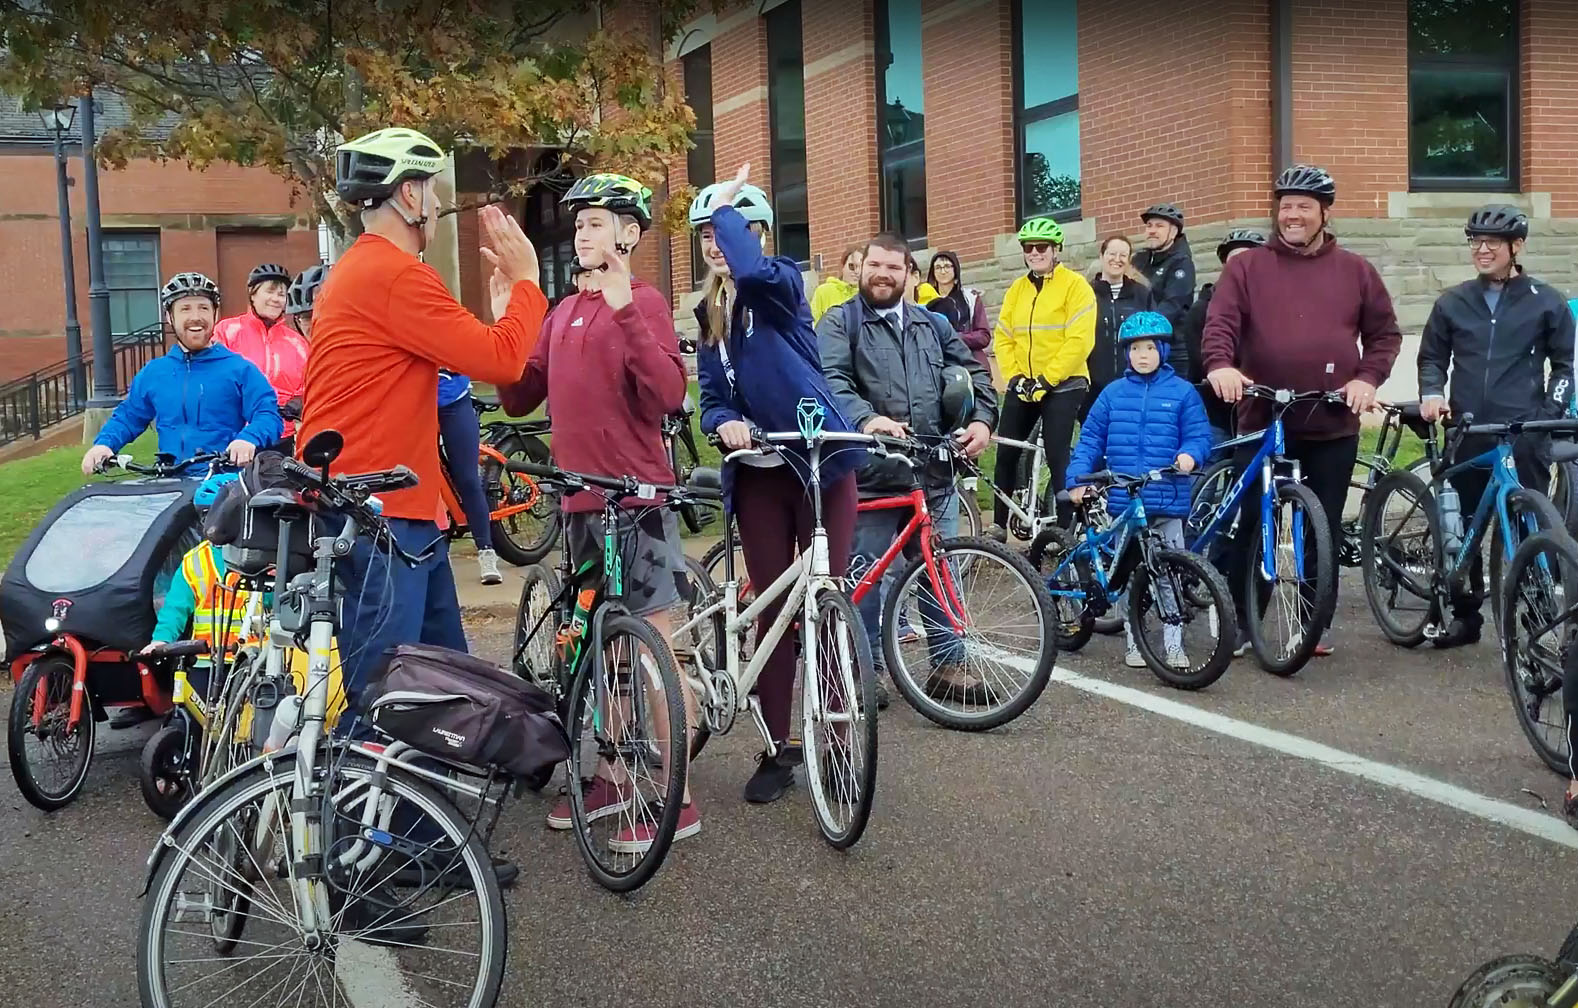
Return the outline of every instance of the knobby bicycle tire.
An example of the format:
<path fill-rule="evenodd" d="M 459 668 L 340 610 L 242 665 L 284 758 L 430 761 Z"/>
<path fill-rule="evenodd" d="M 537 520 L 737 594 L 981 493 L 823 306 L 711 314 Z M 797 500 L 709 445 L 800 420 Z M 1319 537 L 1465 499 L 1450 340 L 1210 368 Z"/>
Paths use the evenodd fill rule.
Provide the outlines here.
<path fill-rule="evenodd" d="M 30 713 L 39 687 L 49 677 L 46 695 L 52 706 L 59 705 L 62 709 L 56 712 L 60 722 L 64 723 L 72 694 L 75 666 L 69 655 L 58 652 L 40 656 L 27 667 L 13 694 L 8 721 L 8 754 L 14 779 L 20 792 L 29 803 L 44 811 L 55 811 L 72 802 L 80 794 L 93 760 L 96 729 L 91 693 L 83 694 L 82 713 L 75 734 L 77 749 L 76 765 L 61 787 L 51 788 L 39 782 L 25 746 L 25 740 L 32 732 Z"/>
<path fill-rule="evenodd" d="M 1054 607 L 1054 622 L 1058 651 L 1077 654 L 1088 643 L 1094 633 L 1096 620 L 1091 614 L 1088 603 L 1064 596 L 1051 594 L 1052 588 L 1048 586 L 1048 595 Z M 1027 553 L 1027 561 L 1046 582 L 1063 563 L 1063 558 L 1076 547 L 1075 533 L 1055 526 L 1045 529 L 1033 540 Z M 1076 571 L 1071 568 L 1067 575 L 1068 580 L 1058 579 L 1058 590 L 1080 590 L 1085 587 L 1074 580 Z"/>
<path fill-rule="evenodd" d="M 1498 513 L 1493 509 L 1490 513 L 1491 528 L 1487 592 L 1490 597 L 1494 625 L 1499 636 L 1502 623 L 1502 596 L 1503 572 L 1511 556 L 1531 532 L 1521 527 L 1519 517 L 1525 515 L 1533 519 L 1534 532 L 1556 529 L 1566 529 L 1566 525 L 1557 509 L 1545 495 L 1528 488 L 1517 488 L 1507 496 L 1507 507 L 1515 532 L 1521 534 L 1519 541 L 1505 549 L 1502 543 L 1501 524 Z M 1485 492 L 1493 492 L 1495 488 L 1493 482 Z"/>
<path fill-rule="evenodd" d="M 1430 487 L 1412 471 L 1398 470 L 1383 476 L 1366 495 L 1360 533 L 1361 569 L 1367 603 L 1378 626 L 1390 643 L 1409 648 L 1416 647 L 1426 639 L 1427 627 L 1439 616 L 1434 581 L 1443 561 L 1439 514 Z M 1399 621 L 1388 603 L 1395 604 L 1398 591 L 1409 591 L 1399 583 L 1399 573 L 1396 569 L 1401 559 L 1396 547 L 1397 534 L 1386 531 L 1387 505 L 1395 496 L 1405 500 L 1411 496 L 1416 503 L 1403 515 L 1405 520 L 1417 514 L 1424 518 L 1426 541 L 1416 553 L 1419 560 L 1431 566 L 1421 586 L 1426 594 L 1409 593 L 1422 601 L 1423 613 L 1416 625 Z"/>
<path fill-rule="evenodd" d="M 1220 678 L 1232 660 L 1237 641 L 1232 597 L 1224 578 L 1202 555 L 1184 551 L 1167 549 L 1156 551 L 1149 563 L 1142 562 L 1137 566 L 1129 586 L 1129 619 L 1137 649 L 1154 675 L 1166 685 L 1192 691 L 1208 687 Z M 1203 586 L 1207 596 L 1206 605 L 1214 609 L 1218 627 L 1212 652 L 1204 661 L 1185 669 L 1172 668 L 1164 651 L 1159 654 L 1149 636 L 1142 631 L 1143 616 L 1147 601 L 1154 601 L 1155 593 L 1150 591 L 1152 567 L 1162 570 L 1174 568 L 1197 583 L 1188 590 L 1174 594 L 1196 606 L 1197 587 Z"/>
<path fill-rule="evenodd" d="M 1519 727 L 1537 756 L 1551 771 L 1570 777 L 1570 755 L 1566 749 L 1563 681 L 1575 642 L 1572 623 L 1577 601 L 1569 590 L 1563 592 L 1564 609 L 1556 609 L 1554 597 L 1550 606 L 1537 615 L 1537 624 L 1521 618 L 1505 620 L 1498 637 L 1506 687 Z M 1563 586 L 1578 585 L 1578 544 L 1560 527 L 1531 535 L 1521 544 L 1510 563 L 1502 590 L 1504 612 L 1517 615 L 1523 596 L 1524 579 L 1541 556 L 1556 559 L 1556 578 Z M 1539 704 L 1554 704 L 1563 728 L 1560 748 L 1548 744 L 1533 722 L 1534 712 L 1529 708 L 1527 694 L 1531 678 L 1538 679 Z M 1553 651 L 1536 652 L 1532 645 L 1532 633 L 1553 620 L 1559 629 L 1560 641 Z"/>
<path fill-rule="evenodd" d="M 541 561 L 552 550 L 559 540 L 562 522 L 558 495 L 539 485 L 539 500 L 522 515 L 539 522 L 541 527 L 534 536 L 524 535 L 511 527 L 516 517 L 494 520 L 490 523 L 493 545 L 499 556 L 512 565 L 522 567 Z M 550 464 L 549 448 L 538 438 L 510 431 L 491 445 L 508 459 L 543 465 Z M 496 461 L 488 460 L 484 465 L 484 487 L 503 486 L 506 478 L 518 478 L 502 472 Z M 489 507 L 494 508 L 501 506 L 496 493 L 489 491 Z"/>

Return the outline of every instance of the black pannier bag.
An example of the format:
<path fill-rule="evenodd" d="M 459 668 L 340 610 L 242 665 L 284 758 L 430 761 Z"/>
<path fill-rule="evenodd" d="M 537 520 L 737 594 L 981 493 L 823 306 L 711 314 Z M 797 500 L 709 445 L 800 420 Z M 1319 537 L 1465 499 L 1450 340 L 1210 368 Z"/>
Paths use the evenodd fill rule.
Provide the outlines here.
<path fill-rule="evenodd" d="M 392 737 L 434 756 L 480 766 L 497 766 L 514 775 L 528 777 L 550 768 L 569 757 L 569 743 L 551 695 L 493 664 L 463 652 L 427 645 L 403 645 L 386 650 L 387 666 L 370 690 L 366 709 L 373 723 Z"/>
<path fill-rule="evenodd" d="M 0 621 L 4 628 L 7 662 L 53 637 L 44 625 L 49 618 L 59 619 L 59 630 L 73 634 L 89 644 L 128 651 L 147 645 L 155 625 L 156 613 L 185 553 L 197 544 L 196 515 L 192 502 L 195 482 L 160 480 L 88 485 L 72 492 L 51 510 L 14 556 L 0 583 Z"/>
<path fill-rule="evenodd" d="M 274 509 L 250 506 L 256 497 L 268 490 L 293 492 L 297 484 L 283 472 L 284 456 L 277 452 L 265 451 L 257 454 L 236 480 L 226 486 L 204 519 L 202 530 L 204 538 L 222 548 L 227 567 L 244 576 L 255 577 L 269 570 L 278 560 L 278 544 L 282 529 Z M 309 518 L 293 521 L 290 531 L 289 568 L 282 581 L 311 568 L 314 532 Z"/>

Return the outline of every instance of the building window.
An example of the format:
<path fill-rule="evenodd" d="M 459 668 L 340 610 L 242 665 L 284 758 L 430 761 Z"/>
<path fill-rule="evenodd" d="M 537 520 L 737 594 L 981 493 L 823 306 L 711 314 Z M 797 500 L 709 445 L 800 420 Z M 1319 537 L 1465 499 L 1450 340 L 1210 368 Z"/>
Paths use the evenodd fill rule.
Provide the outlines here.
<path fill-rule="evenodd" d="M 555 175 L 538 183 L 528 195 L 524 211 L 523 229 L 538 251 L 542 289 L 549 301 L 555 303 L 574 291 L 570 270 L 574 260 L 574 219 L 558 202 L 574 180 L 567 177 Z"/>
<path fill-rule="evenodd" d="M 111 332 L 116 339 L 161 325 L 159 298 L 159 236 L 157 232 L 106 232 L 102 240 L 105 281 L 109 294 Z"/>
<path fill-rule="evenodd" d="M 1409 170 L 1413 188 L 1516 189 L 1518 16 L 1517 0 L 1411 0 L 1409 18 Z"/>
<path fill-rule="evenodd" d="M 876 5 L 876 59 L 879 70 L 877 101 L 879 152 L 882 181 L 882 219 L 884 229 L 899 233 L 914 245 L 925 245 L 927 231 L 924 135 L 924 112 L 920 0 L 886 0 Z"/>
<path fill-rule="evenodd" d="M 696 127 L 692 135 L 693 148 L 687 154 L 687 176 L 691 184 L 699 189 L 716 181 L 716 169 L 713 125 L 712 78 L 709 43 L 683 56 L 683 77 L 686 103 L 692 108 L 696 117 Z M 691 261 L 693 285 L 698 285 L 706 279 L 708 271 L 701 252 L 699 237 L 692 231 L 691 236 Z"/>
<path fill-rule="evenodd" d="M 800 262 L 803 269 L 809 266 L 810 254 L 801 10 L 800 0 L 792 0 L 774 8 L 765 15 L 768 40 L 767 51 L 769 66 L 768 95 L 769 103 L 771 180 L 773 189 L 776 247 L 778 253 Z"/>
<path fill-rule="evenodd" d="M 1019 205 L 1022 217 L 1049 215 L 1062 220 L 1079 218 L 1081 201 L 1078 84 L 1077 21 L 1075 0 L 1017 0 L 1014 5 L 1016 112 Z"/>

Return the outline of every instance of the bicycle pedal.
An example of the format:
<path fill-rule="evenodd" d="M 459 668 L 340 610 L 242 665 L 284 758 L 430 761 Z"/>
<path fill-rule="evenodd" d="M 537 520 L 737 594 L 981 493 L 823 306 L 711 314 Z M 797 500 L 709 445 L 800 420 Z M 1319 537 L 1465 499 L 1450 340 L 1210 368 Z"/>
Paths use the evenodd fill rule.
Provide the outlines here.
<path fill-rule="evenodd" d="M 1425 639 L 1433 641 L 1444 634 L 1444 628 L 1437 624 L 1433 623 L 1427 623 L 1424 627 L 1422 632 Z"/>

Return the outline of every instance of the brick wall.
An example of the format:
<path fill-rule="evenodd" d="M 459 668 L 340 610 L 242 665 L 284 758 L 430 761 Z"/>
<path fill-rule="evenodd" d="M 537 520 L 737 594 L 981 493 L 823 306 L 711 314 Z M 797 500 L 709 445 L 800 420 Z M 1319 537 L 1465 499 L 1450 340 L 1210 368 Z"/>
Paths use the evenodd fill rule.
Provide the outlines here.
<path fill-rule="evenodd" d="M 1323 3 L 1294 3 L 1293 69 L 1294 73 L 1294 159 L 1321 164 L 1337 181 L 1339 211 L 1343 217 L 1385 217 L 1388 212 L 1388 193 L 1408 189 L 1407 8 L 1406 0 L 1333 0 Z"/>
<path fill-rule="evenodd" d="M 1097 233 L 1137 230 L 1139 210 L 1158 201 L 1178 202 L 1190 223 L 1238 216 L 1262 210 L 1264 201 L 1251 195 L 1265 190 L 1270 172 L 1270 40 L 1268 6 L 1248 0 L 1226 0 L 1209 6 L 1147 0 L 1093 11 L 1082 6 L 1079 21 L 1081 163 L 1083 216 L 1096 219 Z M 1139 41 L 1167 39 L 1165 49 Z"/>
<path fill-rule="evenodd" d="M 922 16 L 923 84 L 925 92 L 928 240 L 933 249 L 951 249 L 966 259 L 991 254 L 995 236 L 1017 229 L 1015 193 L 1012 186 L 1015 143 L 1013 116 L 1013 32 L 1010 6 L 993 0 L 961 0 L 924 7 Z"/>
<path fill-rule="evenodd" d="M 1578 3 L 1573 0 L 1523 0 L 1521 35 L 1523 48 L 1521 68 L 1522 150 L 1522 180 L 1524 192 L 1550 192 L 1553 216 L 1578 216 L 1578 125 Z"/>
<path fill-rule="evenodd" d="M 771 193 L 771 172 L 766 35 L 764 20 L 758 16 L 741 20 L 712 39 L 712 71 L 716 166 L 720 176 L 729 176 L 744 162 L 750 162 L 752 183 Z"/>
<path fill-rule="evenodd" d="M 877 154 L 875 34 L 873 0 L 802 0 L 802 18 L 811 248 L 813 265 L 817 254 L 823 255 L 824 270 L 833 269 L 847 244 L 868 238 L 879 229 L 879 175 Z"/>

